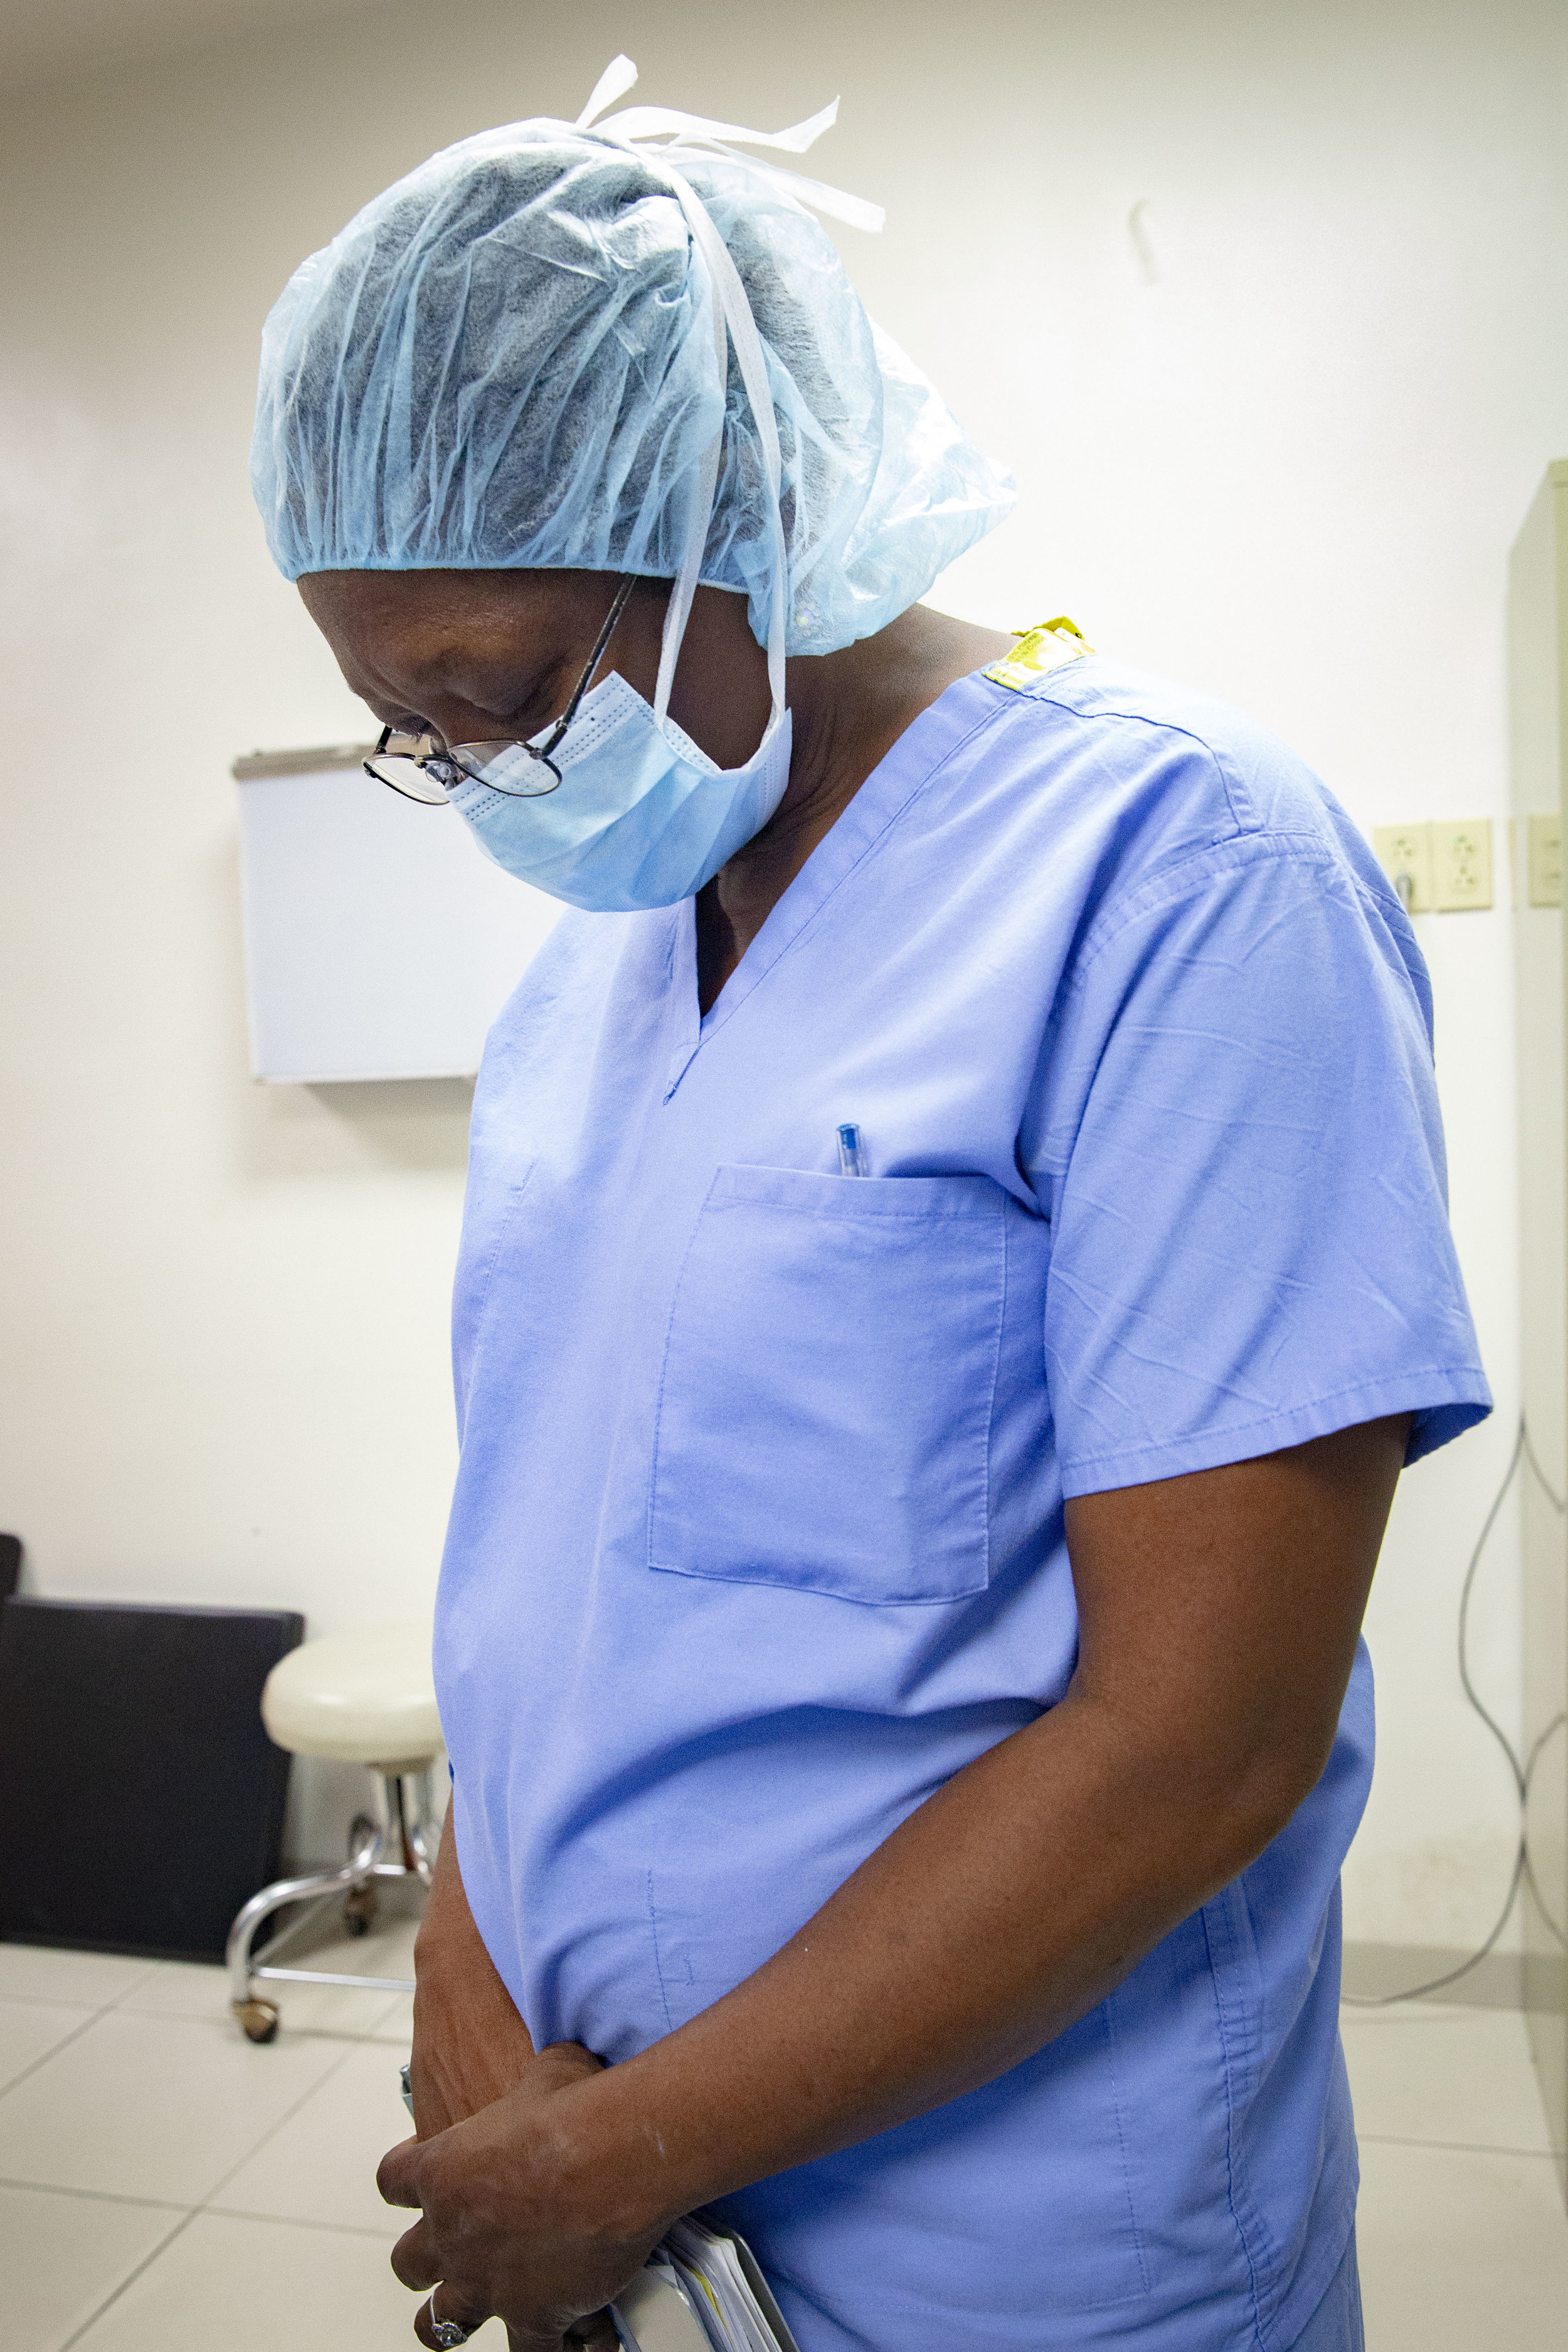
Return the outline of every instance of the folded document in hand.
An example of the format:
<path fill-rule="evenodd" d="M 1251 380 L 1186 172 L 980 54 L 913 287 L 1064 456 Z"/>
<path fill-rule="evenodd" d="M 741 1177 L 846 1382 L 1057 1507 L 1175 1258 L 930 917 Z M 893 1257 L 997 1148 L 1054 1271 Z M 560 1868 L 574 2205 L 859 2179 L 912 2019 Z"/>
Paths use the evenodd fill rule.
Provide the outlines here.
<path fill-rule="evenodd" d="M 794 2340 L 756 2263 L 742 2241 L 692 2218 L 676 2223 L 612 2307 L 625 2352 L 797 2352 Z"/>

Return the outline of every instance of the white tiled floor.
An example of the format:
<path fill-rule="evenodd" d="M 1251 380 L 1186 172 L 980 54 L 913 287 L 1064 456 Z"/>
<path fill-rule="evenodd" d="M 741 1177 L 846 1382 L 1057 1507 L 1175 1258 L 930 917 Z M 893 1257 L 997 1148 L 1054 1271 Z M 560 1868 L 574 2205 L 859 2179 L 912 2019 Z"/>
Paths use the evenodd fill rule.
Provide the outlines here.
<path fill-rule="evenodd" d="M 23 2352 L 274 2352 L 307 2337 L 344 2352 L 406 2352 L 416 2303 L 391 2276 L 387 2250 L 407 2220 L 380 2203 L 374 2179 L 380 2155 L 408 2128 L 395 2078 L 411 2037 L 408 1997 L 331 1988 L 279 1987 L 284 2025 L 273 2045 L 253 2048 L 230 2022 L 221 1970 L 0 1945 L 0 2348 Z M 390 1977 L 412 1975 L 413 1920 L 393 1920 L 368 1937 L 287 1956 L 301 1965 Z M 494 2322 L 471 2339 L 486 2352 L 505 2352 L 505 2331 Z"/>
<path fill-rule="evenodd" d="M 1363 2176 L 1358 2234 L 1368 2352 L 1559 2352 L 1568 2341 L 1568 2224 L 1521 2019 L 1517 2012 L 1424 2004 L 1343 2012 L 1343 2033 L 1357 2115 Z"/>
<path fill-rule="evenodd" d="M 385 2257 L 402 2221 L 374 2194 L 374 2164 L 405 2126 L 395 2073 L 410 2031 L 405 1997 L 281 1987 L 284 2030 L 270 2047 L 252 2048 L 228 2022 L 221 1972 L 0 1946 L 0 2342 L 13 2352 L 273 2352 L 307 2338 L 342 2352 L 407 2352 L 415 2301 L 393 2280 Z M 1426 2006 L 1345 2014 L 1345 2034 L 1362 2139 L 1363 2183 L 1359 2232 L 1370 2352 L 1558 2352 L 1568 2338 L 1568 2231 L 1519 2016 L 1506 2011 Z M 316 1951 L 310 1964 L 396 1977 L 411 1972 L 412 1923 L 404 1920 L 358 1943 Z M 505 2352 L 504 2331 L 494 2322 L 472 2340 L 484 2352 Z"/>

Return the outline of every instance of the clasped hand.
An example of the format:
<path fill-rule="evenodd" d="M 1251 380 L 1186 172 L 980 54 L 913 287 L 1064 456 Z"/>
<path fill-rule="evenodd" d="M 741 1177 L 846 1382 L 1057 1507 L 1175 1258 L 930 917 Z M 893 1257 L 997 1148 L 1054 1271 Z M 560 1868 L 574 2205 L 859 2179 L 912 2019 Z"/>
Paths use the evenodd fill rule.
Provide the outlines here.
<path fill-rule="evenodd" d="M 438 2288 L 437 2317 L 472 2328 L 498 2315 L 507 2326 L 511 2352 L 560 2352 L 563 2344 L 614 2347 L 618 2341 L 605 2307 L 641 2266 L 666 2223 L 605 2222 L 593 2207 L 584 2136 L 578 2128 L 584 2086 L 600 2073 L 599 2062 L 575 2043 L 543 2049 L 512 2088 L 477 2113 L 425 2140 L 407 2139 L 387 2152 L 377 2172 L 379 2191 L 389 2204 L 419 2209 L 422 2216 L 400 2239 L 392 2256 L 393 2272 L 410 2289 Z M 417 2314 L 414 2332 L 426 2347 L 436 2347 L 429 2302 Z"/>

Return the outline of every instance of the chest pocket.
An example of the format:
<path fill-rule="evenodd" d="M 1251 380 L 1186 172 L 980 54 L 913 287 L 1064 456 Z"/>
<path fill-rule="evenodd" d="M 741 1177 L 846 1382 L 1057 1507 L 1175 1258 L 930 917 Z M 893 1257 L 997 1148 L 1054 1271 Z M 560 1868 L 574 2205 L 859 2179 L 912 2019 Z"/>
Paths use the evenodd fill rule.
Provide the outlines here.
<path fill-rule="evenodd" d="M 984 1590 L 988 1576 L 988 1460 L 1004 1301 L 1006 1195 L 984 1177 L 856 1179 L 732 1165 L 717 1171 L 678 1279 L 662 1365 L 649 1509 L 649 1567 L 661 1571 L 812 1591 L 868 1604 L 943 1602 Z"/>

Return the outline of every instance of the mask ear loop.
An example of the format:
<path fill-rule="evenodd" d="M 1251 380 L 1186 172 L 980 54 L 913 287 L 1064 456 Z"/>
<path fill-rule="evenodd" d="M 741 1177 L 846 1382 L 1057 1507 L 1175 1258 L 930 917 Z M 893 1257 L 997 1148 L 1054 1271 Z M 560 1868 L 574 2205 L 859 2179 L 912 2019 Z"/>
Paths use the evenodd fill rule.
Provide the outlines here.
<path fill-rule="evenodd" d="M 774 547 L 771 587 L 767 654 L 772 710 L 767 735 L 771 735 L 783 715 L 784 695 L 785 587 L 786 561 L 782 516 L 782 453 L 762 341 L 739 272 L 710 215 L 683 176 L 662 159 L 714 279 L 729 338 L 733 346 L 761 446 L 773 513 Z M 719 373 L 721 392 L 728 372 L 723 361 Z"/>
<path fill-rule="evenodd" d="M 782 514 L 782 454 L 762 342 L 739 272 L 709 213 L 684 176 L 659 153 L 638 149 L 606 127 L 600 132 L 637 155 L 639 161 L 664 178 L 680 205 L 707 271 L 721 403 L 720 422 L 691 488 L 685 556 L 667 609 L 654 705 L 656 721 L 661 725 L 667 715 L 676 665 L 699 579 L 713 510 L 721 451 L 729 344 L 732 344 L 757 431 L 773 510 L 774 548 L 770 593 L 767 654 L 771 709 L 764 744 L 781 723 L 784 707 L 785 555 Z"/>
<path fill-rule="evenodd" d="M 700 245 L 709 285 L 709 314 L 719 390 L 719 415 L 715 431 L 693 478 L 689 499 L 682 568 L 671 588 L 665 620 L 654 702 L 655 721 L 662 727 L 672 690 L 675 670 L 700 576 L 714 509 L 722 448 L 728 353 L 727 334 L 721 293 L 705 252 Z"/>

